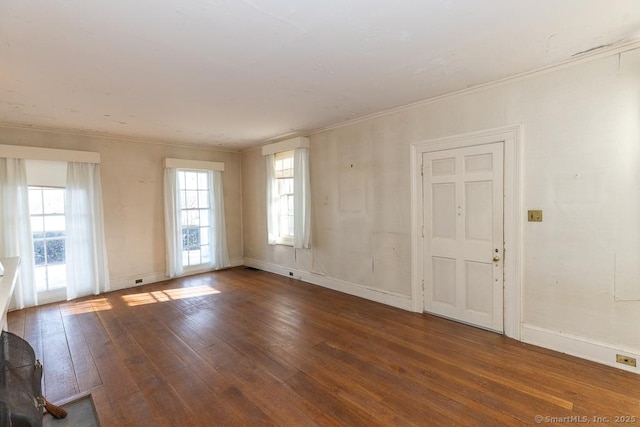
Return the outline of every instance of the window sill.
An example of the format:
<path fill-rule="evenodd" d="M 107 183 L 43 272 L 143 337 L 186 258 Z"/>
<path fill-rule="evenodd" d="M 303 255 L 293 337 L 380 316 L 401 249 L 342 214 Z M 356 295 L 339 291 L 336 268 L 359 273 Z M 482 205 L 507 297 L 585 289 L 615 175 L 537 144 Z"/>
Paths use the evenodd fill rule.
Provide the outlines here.
<path fill-rule="evenodd" d="M 278 239 L 274 244 L 274 245 L 283 246 L 293 247 L 294 245 L 293 239 Z"/>

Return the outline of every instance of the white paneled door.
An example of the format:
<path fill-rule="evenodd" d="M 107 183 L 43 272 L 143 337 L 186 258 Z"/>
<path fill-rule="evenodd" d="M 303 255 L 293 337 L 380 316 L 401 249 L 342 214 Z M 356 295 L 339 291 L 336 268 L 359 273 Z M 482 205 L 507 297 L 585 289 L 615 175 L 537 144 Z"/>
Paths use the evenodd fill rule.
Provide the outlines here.
<path fill-rule="evenodd" d="M 424 302 L 426 311 L 499 332 L 503 332 L 503 250 L 504 246 L 503 209 L 503 142 L 447 150 L 423 153 L 423 159 L 424 289 Z"/>

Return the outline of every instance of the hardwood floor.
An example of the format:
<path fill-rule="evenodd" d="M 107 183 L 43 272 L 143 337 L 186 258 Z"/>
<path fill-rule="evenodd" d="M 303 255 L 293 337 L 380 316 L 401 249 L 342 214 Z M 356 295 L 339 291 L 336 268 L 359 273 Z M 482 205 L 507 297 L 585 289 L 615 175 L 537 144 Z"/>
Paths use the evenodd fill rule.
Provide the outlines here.
<path fill-rule="evenodd" d="M 411 313 L 264 272 L 238 268 L 119 291 L 84 299 L 9 313 L 9 330 L 29 340 L 44 366 L 44 393 L 53 402 L 91 391 L 103 426 L 183 426 L 266 425 L 299 426 L 328 425 L 352 426 L 505 425 L 535 424 L 538 414 L 546 421 L 572 421 L 561 417 L 608 417 L 611 424 L 640 417 L 640 376 L 514 341 L 503 336 L 431 316 Z"/>

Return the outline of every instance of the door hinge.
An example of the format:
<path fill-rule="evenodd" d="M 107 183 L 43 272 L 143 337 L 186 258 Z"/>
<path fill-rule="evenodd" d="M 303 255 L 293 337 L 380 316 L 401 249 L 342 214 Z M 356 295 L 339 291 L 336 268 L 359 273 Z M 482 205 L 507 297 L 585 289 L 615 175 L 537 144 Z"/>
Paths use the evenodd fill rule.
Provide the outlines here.
<path fill-rule="evenodd" d="M 421 167 L 421 176 L 424 176 L 424 165 L 422 162 Z"/>
<path fill-rule="evenodd" d="M 424 226 L 422 226 L 422 238 L 424 238 Z"/>

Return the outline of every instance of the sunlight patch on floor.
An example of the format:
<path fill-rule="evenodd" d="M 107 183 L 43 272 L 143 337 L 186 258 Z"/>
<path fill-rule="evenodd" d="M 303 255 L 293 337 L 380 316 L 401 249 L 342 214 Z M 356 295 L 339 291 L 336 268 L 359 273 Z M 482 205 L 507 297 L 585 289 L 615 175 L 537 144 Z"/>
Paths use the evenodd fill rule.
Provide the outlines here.
<path fill-rule="evenodd" d="M 182 299 L 197 297 L 221 293 L 220 291 L 209 286 L 195 286 L 193 287 L 188 287 L 172 289 L 168 289 L 160 291 L 155 291 L 126 295 L 122 297 L 128 306 L 135 306 Z"/>
<path fill-rule="evenodd" d="M 61 312 L 63 316 L 75 315 L 108 310 L 112 309 L 112 306 L 109 301 L 105 298 L 97 298 L 93 299 L 84 301 L 68 303 L 62 306 L 61 307 Z"/>

